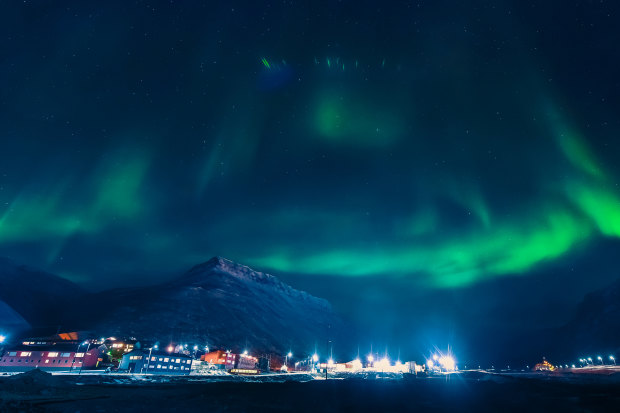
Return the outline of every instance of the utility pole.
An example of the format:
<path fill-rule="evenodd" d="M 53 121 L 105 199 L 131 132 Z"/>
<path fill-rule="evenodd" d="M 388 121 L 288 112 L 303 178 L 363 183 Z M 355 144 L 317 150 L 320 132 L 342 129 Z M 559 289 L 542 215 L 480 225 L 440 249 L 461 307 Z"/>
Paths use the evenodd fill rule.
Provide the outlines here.
<path fill-rule="evenodd" d="M 70 371 L 71 373 L 73 368 L 76 358 L 77 354 L 79 351 L 79 349 L 82 344 L 83 343 L 79 343 L 78 345 L 71 364 Z"/>
<path fill-rule="evenodd" d="M 82 361 L 78 374 L 79 375 L 81 375 L 81 372 L 87 356 L 90 346 L 90 342 L 89 340 L 88 345 L 86 351 L 84 354 L 84 358 L 83 356 Z"/>
<path fill-rule="evenodd" d="M 326 357 L 328 353 L 329 355 L 329 343 L 332 341 L 329 339 L 330 333 L 329 335 L 331 326 L 332 325 L 328 324 L 328 329 L 326 341 Z M 325 378 L 327 381 L 328 377 L 328 361 L 326 361 L 325 368 Z"/>

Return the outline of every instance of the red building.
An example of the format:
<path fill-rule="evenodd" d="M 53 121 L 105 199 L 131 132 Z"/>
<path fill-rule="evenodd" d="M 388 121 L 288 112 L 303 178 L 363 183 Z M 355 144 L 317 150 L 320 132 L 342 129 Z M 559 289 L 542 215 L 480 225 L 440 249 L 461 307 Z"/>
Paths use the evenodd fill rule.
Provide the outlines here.
<path fill-rule="evenodd" d="M 9 372 L 22 372 L 38 368 L 47 371 L 73 371 L 81 369 L 91 369 L 97 367 L 102 350 L 100 347 L 77 343 L 56 343 L 54 344 L 44 344 L 40 345 L 32 344 L 22 345 L 6 349 L 0 358 L 0 371 Z"/>
<path fill-rule="evenodd" d="M 214 365 L 219 368 L 229 370 L 235 367 L 236 355 L 228 351 L 216 350 L 205 354 L 201 356 L 201 360 L 209 363 Z"/>

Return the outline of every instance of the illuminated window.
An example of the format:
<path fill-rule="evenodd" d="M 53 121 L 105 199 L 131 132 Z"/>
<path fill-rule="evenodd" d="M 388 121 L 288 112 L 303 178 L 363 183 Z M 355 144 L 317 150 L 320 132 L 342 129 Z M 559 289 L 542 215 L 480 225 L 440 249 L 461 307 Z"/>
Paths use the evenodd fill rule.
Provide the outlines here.
<path fill-rule="evenodd" d="M 49 359 L 46 359 L 45 362 L 46 364 L 49 363 Z"/>
<path fill-rule="evenodd" d="M 163 358 L 165 359 L 162 361 L 167 362 L 169 361 L 169 358 L 165 357 L 167 358 Z"/>
<path fill-rule="evenodd" d="M 176 363 L 180 363 L 181 360 L 177 358 L 176 361 Z"/>
<path fill-rule="evenodd" d="M 151 361 L 156 361 L 157 359 L 157 357 L 151 357 Z"/>
<path fill-rule="evenodd" d="M 76 353 L 75 357 L 78 358 L 80 358 L 84 357 L 84 353 Z"/>
<path fill-rule="evenodd" d="M 70 357 L 71 355 L 71 353 L 63 353 L 62 352 L 61 357 Z"/>
<path fill-rule="evenodd" d="M 157 367 L 159 369 L 162 367 L 161 364 L 158 364 Z"/>
<path fill-rule="evenodd" d="M 31 356 L 31 352 L 21 352 L 20 355 L 22 357 L 24 357 Z"/>
<path fill-rule="evenodd" d="M 48 357 L 56 357 L 58 356 L 58 352 L 49 352 L 48 355 Z"/>

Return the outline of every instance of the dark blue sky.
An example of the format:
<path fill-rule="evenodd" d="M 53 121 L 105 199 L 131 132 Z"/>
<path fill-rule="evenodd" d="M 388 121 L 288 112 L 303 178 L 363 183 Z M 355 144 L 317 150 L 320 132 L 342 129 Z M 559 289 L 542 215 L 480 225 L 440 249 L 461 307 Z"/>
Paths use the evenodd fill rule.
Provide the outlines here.
<path fill-rule="evenodd" d="M 25 1 L 0 5 L 0 139 L 0 254 L 53 272 L 93 289 L 159 282 L 217 254 L 277 275 L 294 285 L 330 299 L 341 312 L 383 326 L 387 336 L 403 325 L 434 324 L 449 337 L 478 324 L 523 329 L 535 314 L 543 325 L 561 324 L 582 295 L 619 277 L 610 263 L 617 253 L 620 224 L 619 155 L 618 7 L 612 2 L 487 1 L 455 2 L 294 1 L 158 2 Z"/>

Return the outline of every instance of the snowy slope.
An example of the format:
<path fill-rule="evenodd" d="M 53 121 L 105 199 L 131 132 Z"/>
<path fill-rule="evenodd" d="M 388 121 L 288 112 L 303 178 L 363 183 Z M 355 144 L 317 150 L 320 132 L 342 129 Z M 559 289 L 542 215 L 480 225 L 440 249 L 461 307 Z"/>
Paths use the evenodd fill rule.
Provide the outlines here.
<path fill-rule="evenodd" d="M 246 346 L 256 351 L 288 351 L 290 347 L 302 351 L 312 351 L 317 344 L 322 348 L 327 339 L 338 340 L 336 332 L 342 332 L 342 324 L 327 301 L 297 290 L 285 284 L 272 275 L 254 271 L 247 267 L 216 256 L 205 263 L 196 266 L 172 282 L 146 288 L 123 289 L 106 292 L 89 299 L 90 303 L 99 302 L 100 306 L 110 310 L 103 313 L 99 322 L 91 329 L 102 335 L 126 335 L 167 342 L 178 342 L 201 343 L 240 350 Z"/>

